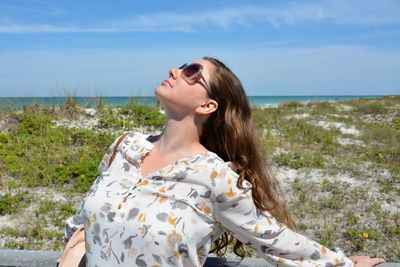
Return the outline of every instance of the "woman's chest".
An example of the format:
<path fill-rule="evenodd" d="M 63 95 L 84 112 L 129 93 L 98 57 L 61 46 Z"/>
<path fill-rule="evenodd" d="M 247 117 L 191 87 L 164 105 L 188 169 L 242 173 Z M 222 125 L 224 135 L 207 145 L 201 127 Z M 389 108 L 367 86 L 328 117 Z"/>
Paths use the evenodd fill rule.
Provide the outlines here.
<path fill-rule="evenodd" d="M 159 243 L 168 242 L 168 237 L 178 235 L 180 240 L 193 239 L 193 243 L 200 244 L 203 237 L 211 235 L 215 230 L 216 225 L 212 215 L 212 192 L 204 184 L 190 182 L 181 180 L 185 177 L 181 176 L 172 176 L 167 178 L 162 176 L 156 176 L 146 179 L 136 179 L 135 182 L 125 179 L 110 179 L 101 183 L 97 191 L 86 199 L 83 206 L 83 212 L 85 220 L 85 226 L 92 230 L 93 235 L 91 238 L 99 239 L 104 243 L 106 239 L 110 241 L 131 236 L 135 236 L 134 242 L 142 244 L 155 241 Z M 111 234 L 103 237 L 103 231 Z M 199 237 L 201 240 L 194 241 L 193 237 Z M 111 240 L 109 236 L 114 236 Z"/>
<path fill-rule="evenodd" d="M 136 171 L 136 175 L 132 175 L 132 169 L 128 172 L 122 171 L 113 171 L 109 173 L 104 173 L 94 190 L 89 194 L 84 203 L 84 211 L 92 217 L 96 213 L 95 218 L 103 218 L 110 223 L 115 221 L 122 222 L 134 219 L 141 214 L 148 215 L 155 220 L 166 217 L 165 213 L 169 213 L 167 217 L 176 217 L 179 215 L 183 219 L 187 217 L 193 217 L 193 213 L 200 214 L 200 218 L 210 220 L 212 218 L 213 191 L 207 182 L 206 174 L 198 170 L 189 168 L 181 168 L 172 166 L 162 172 L 158 172 L 145 178 L 141 178 L 140 171 Z M 161 210 L 164 215 L 160 215 Z"/>

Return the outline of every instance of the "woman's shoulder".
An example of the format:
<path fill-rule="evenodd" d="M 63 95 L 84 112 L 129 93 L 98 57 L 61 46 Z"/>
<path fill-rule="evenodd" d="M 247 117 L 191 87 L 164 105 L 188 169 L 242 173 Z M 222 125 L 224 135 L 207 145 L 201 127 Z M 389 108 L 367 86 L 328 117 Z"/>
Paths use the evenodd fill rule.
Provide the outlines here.
<path fill-rule="evenodd" d="M 133 142 L 135 143 L 141 141 L 148 141 L 156 137 L 155 135 L 145 134 L 139 131 L 131 130 L 129 131 L 125 131 L 121 134 L 115 139 L 113 144 L 117 143 L 119 141 L 117 140 L 123 139 L 120 141 L 129 142 Z"/>
<path fill-rule="evenodd" d="M 119 138 L 122 139 L 121 144 L 118 148 L 118 149 L 126 154 L 133 153 L 137 153 L 142 154 L 149 151 L 153 148 L 153 143 L 151 139 L 154 136 L 147 134 L 145 134 L 141 132 L 137 131 L 127 131 L 122 134 Z"/>
<path fill-rule="evenodd" d="M 127 136 L 132 138 L 134 137 L 140 139 L 147 139 L 150 135 L 151 137 L 151 135 L 143 133 L 139 131 L 135 130 L 129 130 L 131 131 L 126 131 L 120 136 L 124 135 L 128 135 Z"/>
<path fill-rule="evenodd" d="M 225 161 L 214 152 L 208 151 L 208 158 L 207 163 L 210 167 L 211 172 L 210 173 L 210 178 L 214 186 L 220 190 L 224 190 L 228 188 L 235 188 L 238 183 L 239 178 L 240 180 L 240 175 L 236 169 L 236 167 L 234 163 L 230 161 Z M 242 185 L 245 189 L 251 187 L 251 184 L 247 180 L 243 179 Z"/>
<path fill-rule="evenodd" d="M 161 134 L 157 133 L 148 134 L 133 130 L 131 131 L 126 132 L 124 133 L 128 133 L 128 137 L 133 138 L 134 138 L 141 141 L 153 143 L 159 140 L 161 136 Z"/>
<path fill-rule="evenodd" d="M 125 150 L 132 146 L 137 148 L 141 147 L 141 146 L 146 148 L 150 147 L 151 149 L 152 143 L 148 140 L 151 135 L 140 133 L 142 132 L 134 131 L 124 131 L 124 132 L 118 135 L 114 140 L 107 150 L 105 154 L 112 154 L 114 150 Z"/>
<path fill-rule="evenodd" d="M 209 168 L 211 170 L 218 173 L 222 171 L 230 170 L 230 171 L 234 172 L 234 168 L 233 164 L 229 161 L 225 161 L 216 153 L 212 151 L 209 150 L 200 154 L 205 155 L 205 163 Z"/>

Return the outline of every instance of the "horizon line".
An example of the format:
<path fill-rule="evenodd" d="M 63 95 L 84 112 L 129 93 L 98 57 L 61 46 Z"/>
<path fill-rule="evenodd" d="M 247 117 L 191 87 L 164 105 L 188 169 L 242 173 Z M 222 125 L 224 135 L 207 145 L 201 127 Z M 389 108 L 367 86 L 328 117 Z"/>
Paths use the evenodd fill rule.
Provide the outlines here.
<path fill-rule="evenodd" d="M 66 95 L 62 96 L 0 96 L 0 98 L 66 98 L 70 97 L 83 98 L 99 98 L 106 97 L 111 98 L 109 97 L 122 98 L 128 98 L 132 97 L 136 98 L 145 97 L 156 97 L 155 95 L 143 96 L 117 96 L 105 95 L 99 96 L 71 95 Z M 302 95 L 294 94 L 295 95 L 288 94 L 278 95 L 272 94 L 274 95 L 245 95 L 248 97 L 272 97 L 299 96 L 400 96 L 400 94 L 394 94 L 396 93 L 392 94 L 320 94 L 322 95 L 316 94 L 317 95 L 311 94 L 306 94 Z"/>

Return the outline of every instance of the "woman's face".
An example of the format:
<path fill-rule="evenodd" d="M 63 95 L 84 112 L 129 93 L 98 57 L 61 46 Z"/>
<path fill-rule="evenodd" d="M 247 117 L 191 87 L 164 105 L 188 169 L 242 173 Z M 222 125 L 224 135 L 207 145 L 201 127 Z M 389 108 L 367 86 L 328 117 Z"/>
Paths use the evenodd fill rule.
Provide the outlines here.
<path fill-rule="evenodd" d="M 175 111 L 190 112 L 195 112 L 196 108 L 209 98 L 208 93 L 208 86 L 210 83 L 210 78 L 213 67 L 211 63 L 205 60 L 200 60 L 193 62 L 202 65 L 201 75 L 197 82 L 193 84 L 182 73 L 182 69 L 172 68 L 169 71 L 169 77 L 162 82 L 155 90 L 155 94 L 163 106 L 166 110 L 171 109 Z"/>

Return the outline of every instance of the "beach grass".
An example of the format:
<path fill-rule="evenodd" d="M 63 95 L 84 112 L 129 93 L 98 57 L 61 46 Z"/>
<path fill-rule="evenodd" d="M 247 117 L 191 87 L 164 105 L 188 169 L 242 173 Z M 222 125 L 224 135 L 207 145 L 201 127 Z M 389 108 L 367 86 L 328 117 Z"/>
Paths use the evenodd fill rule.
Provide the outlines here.
<path fill-rule="evenodd" d="M 253 117 L 273 171 L 280 182 L 284 198 L 297 221 L 297 230 L 330 248 L 339 247 L 348 255 L 366 255 L 383 257 L 391 261 L 400 260 L 400 96 L 372 99 L 358 99 L 340 102 L 317 102 L 301 103 L 294 101 L 267 108 L 253 107 Z M 158 133 L 165 122 L 159 106 L 152 107 L 132 101 L 123 106 L 109 107 L 100 97 L 95 108 L 85 108 L 79 105 L 74 96 L 69 96 L 63 105 L 47 107 L 36 104 L 22 108 L 4 107 L 0 110 L 0 246 L 6 248 L 27 249 L 60 250 L 63 245 L 64 220 L 75 213 L 86 192 L 98 174 L 97 167 L 104 153 L 115 138 L 126 130 L 136 130 L 147 133 Z M 246 255 L 256 255 L 248 250 Z"/>

